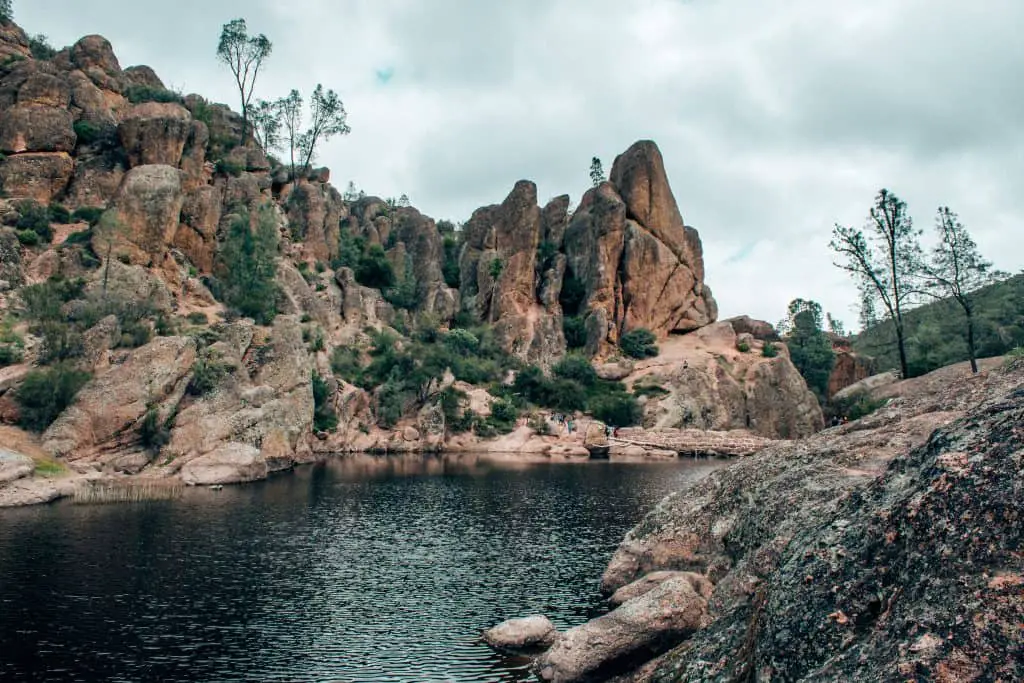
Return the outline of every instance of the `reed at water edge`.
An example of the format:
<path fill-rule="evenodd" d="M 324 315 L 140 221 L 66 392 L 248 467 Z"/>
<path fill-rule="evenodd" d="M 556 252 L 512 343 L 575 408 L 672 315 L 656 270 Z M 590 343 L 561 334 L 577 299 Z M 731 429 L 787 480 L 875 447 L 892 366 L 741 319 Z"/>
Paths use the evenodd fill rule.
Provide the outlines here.
<path fill-rule="evenodd" d="M 184 485 L 181 481 L 172 479 L 117 479 L 115 480 L 103 480 L 83 481 L 76 484 L 72 499 L 75 504 L 90 504 L 123 503 L 164 500 L 172 500 L 180 497 L 184 490 Z"/>

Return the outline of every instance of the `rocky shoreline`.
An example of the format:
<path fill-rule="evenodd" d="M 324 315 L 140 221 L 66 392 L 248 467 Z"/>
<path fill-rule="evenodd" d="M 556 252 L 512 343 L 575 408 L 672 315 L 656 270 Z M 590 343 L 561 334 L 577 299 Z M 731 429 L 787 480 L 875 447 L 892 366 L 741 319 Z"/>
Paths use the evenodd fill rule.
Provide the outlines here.
<path fill-rule="evenodd" d="M 1024 362 L 996 360 L 974 378 L 964 366 L 947 367 L 928 376 L 878 387 L 890 402 L 865 418 L 791 444 L 779 444 L 740 461 L 665 499 L 623 540 L 604 573 L 600 586 L 614 610 L 561 634 L 544 633 L 545 652 L 535 661 L 538 678 L 557 683 L 606 680 L 645 682 L 729 680 L 841 681 L 860 680 L 1020 680 L 1024 674 L 1024 459 Z M 529 639 L 522 628 L 544 623 L 535 618 L 490 631 L 488 641 L 501 649 Z"/>

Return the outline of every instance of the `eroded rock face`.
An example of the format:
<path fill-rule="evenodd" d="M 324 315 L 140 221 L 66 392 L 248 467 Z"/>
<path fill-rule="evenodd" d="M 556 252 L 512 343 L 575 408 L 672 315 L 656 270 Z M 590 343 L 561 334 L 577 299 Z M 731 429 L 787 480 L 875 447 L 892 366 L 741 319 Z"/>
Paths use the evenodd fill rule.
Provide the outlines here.
<path fill-rule="evenodd" d="M 247 444 L 231 442 L 215 449 L 189 462 L 181 470 L 181 480 L 190 485 L 211 485 L 234 484 L 255 481 L 266 478 L 268 471 L 267 463 L 257 448 Z"/>
<path fill-rule="evenodd" d="M 14 230 L 4 227 L 0 227 L 0 293 L 10 291 L 24 284 L 24 273 L 22 268 L 21 247 Z"/>
<path fill-rule="evenodd" d="M 18 104 L 4 110 L 0 122 L 0 151 L 6 155 L 28 152 L 70 152 L 74 149 L 76 138 L 73 128 L 73 120 L 70 112 L 63 108 L 34 104 Z"/>
<path fill-rule="evenodd" d="M 47 153 L 24 153 L 12 155 L 0 162 L 0 187 L 9 197 L 32 199 L 41 204 L 48 204 L 62 194 L 67 187 L 74 170 L 74 160 L 65 152 Z"/>
<path fill-rule="evenodd" d="M 196 352 L 195 340 L 183 337 L 162 337 L 134 351 L 123 363 L 96 377 L 81 390 L 74 405 L 66 410 L 43 435 L 43 448 L 52 455 L 72 461 L 86 459 L 96 455 L 96 448 L 114 444 L 123 436 L 130 441 L 138 438 L 133 428 L 145 413 L 150 403 L 162 400 L 184 389 Z"/>
<path fill-rule="evenodd" d="M 1019 625 L 1024 617 L 1024 560 L 1021 556 L 1024 500 L 1019 494 L 1021 425 L 1024 420 L 1024 364 L 1007 370 L 990 370 L 979 376 L 932 382 L 923 377 L 886 407 L 861 420 L 820 434 L 800 444 L 774 446 L 666 499 L 625 538 L 603 577 L 603 588 L 610 592 L 651 570 L 688 569 L 704 572 L 717 580 L 711 604 L 714 618 L 685 644 L 648 667 L 635 681 L 727 680 L 846 681 L 859 680 L 1017 680 L 1024 674 Z"/>
<path fill-rule="evenodd" d="M 667 393 L 651 397 L 645 404 L 645 426 L 657 428 L 681 428 L 723 431 L 741 429 L 774 439 L 796 439 L 808 436 L 823 428 L 824 420 L 819 403 L 789 359 L 785 345 L 777 345 L 778 356 L 765 358 L 762 351 L 763 342 L 750 338 L 748 351 L 739 351 L 738 336 L 730 322 L 721 322 L 706 326 L 691 334 L 672 337 L 662 343 L 660 358 L 635 362 L 627 382 L 660 387 Z"/>
<path fill-rule="evenodd" d="M 865 357 L 848 349 L 840 349 L 836 351 L 835 362 L 828 386 L 828 397 L 831 398 L 845 389 L 875 374 L 876 364 L 872 358 Z"/>

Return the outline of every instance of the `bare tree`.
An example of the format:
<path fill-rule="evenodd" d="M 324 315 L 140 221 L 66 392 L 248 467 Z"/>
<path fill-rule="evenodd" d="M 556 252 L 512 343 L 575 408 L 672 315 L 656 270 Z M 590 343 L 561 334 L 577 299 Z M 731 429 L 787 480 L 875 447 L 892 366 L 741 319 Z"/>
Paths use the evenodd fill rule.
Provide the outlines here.
<path fill-rule="evenodd" d="M 249 110 L 257 77 L 263 62 L 272 53 L 272 42 L 263 34 L 249 37 L 245 20 L 240 18 L 231 21 L 223 25 L 217 51 L 217 58 L 229 67 L 233 74 L 240 94 L 242 119 L 241 144 L 245 144 L 249 118 Z"/>
<path fill-rule="evenodd" d="M 105 302 L 107 297 L 109 273 L 113 248 L 118 239 L 123 235 L 124 227 L 120 221 L 117 210 L 109 209 L 101 215 L 95 229 L 95 233 L 98 241 L 102 246 L 104 267 L 102 285 L 102 297 Z"/>
<path fill-rule="evenodd" d="M 875 204 L 870 211 L 868 223 L 863 230 L 836 225 L 830 247 L 842 260 L 834 264 L 851 274 L 858 282 L 865 300 L 880 301 L 886 313 L 894 325 L 899 354 L 902 378 L 909 375 L 903 312 L 918 292 L 917 286 L 922 266 L 921 250 L 919 242 L 921 231 L 914 228 L 905 203 L 885 188 L 876 195 Z"/>
<path fill-rule="evenodd" d="M 971 294 L 978 289 L 1002 278 L 1005 274 L 992 270 L 992 263 L 983 259 L 976 244 L 956 214 L 947 207 L 939 207 L 934 228 L 940 241 L 934 248 L 930 258 L 924 265 L 924 291 L 935 298 L 952 298 L 963 310 L 966 321 L 966 338 L 972 372 L 978 373 L 976 353 L 974 307 Z"/>

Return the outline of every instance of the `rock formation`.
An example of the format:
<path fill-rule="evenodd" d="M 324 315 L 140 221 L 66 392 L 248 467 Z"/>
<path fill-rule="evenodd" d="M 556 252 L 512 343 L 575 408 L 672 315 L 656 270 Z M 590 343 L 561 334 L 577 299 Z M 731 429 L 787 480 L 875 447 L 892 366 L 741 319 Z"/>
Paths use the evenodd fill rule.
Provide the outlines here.
<path fill-rule="evenodd" d="M 476 210 L 460 232 L 442 234 L 433 220 L 412 207 L 370 196 L 343 196 L 331 185 L 329 169 L 304 169 L 295 176 L 242 135 L 241 118 L 225 106 L 171 92 L 149 66 L 122 67 L 108 40 L 88 35 L 48 60 L 32 59 L 24 33 L 14 25 L 0 29 L 0 188 L 9 199 L 0 203 L 0 222 L 16 225 L 28 199 L 64 215 L 81 209 L 82 222 L 49 226 L 55 241 L 0 227 L 0 310 L 9 308 L 20 287 L 54 278 L 85 281 L 84 299 L 68 305 L 90 324 L 71 331 L 75 365 L 93 376 L 75 403 L 43 435 L 46 449 L 76 470 L 157 474 L 202 484 L 252 480 L 320 452 L 365 448 L 405 451 L 480 447 L 475 437 L 453 438 L 438 426 L 439 405 L 410 400 L 395 430 L 377 426 L 379 387 L 360 388 L 333 376 L 332 353 L 353 348 L 366 359 L 372 331 L 393 328 L 406 338 L 473 318 L 492 329 L 498 348 L 546 370 L 567 354 L 566 321 L 586 330 L 583 349 L 597 360 L 601 377 L 636 387 L 658 384 L 663 392 L 643 397 L 647 426 L 739 430 L 771 438 L 802 438 L 821 426 L 820 412 L 784 353 L 773 359 L 735 353 L 737 326 L 713 326 L 718 310 L 706 283 L 700 238 L 682 219 L 656 144 L 640 141 L 616 159 L 609 181 L 589 191 L 572 214 L 568 195 L 539 205 L 535 183 L 520 180 L 502 203 Z M 234 225 L 267 206 L 279 232 L 277 321 L 268 327 L 236 320 L 221 302 L 224 241 Z M 13 390 L 39 357 L 40 341 L 26 323 L 17 332 L 28 337 L 24 362 L 9 372 L 0 389 L 0 417 L 17 419 Z M 648 327 L 669 351 L 658 360 L 623 362 L 617 345 L 622 333 Z M 455 381 L 450 368 L 420 393 L 431 396 L 451 386 L 478 417 L 487 418 L 494 398 L 483 388 Z M 501 446 L 567 457 L 583 456 L 580 448 L 523 429 L 503 438 Z M 339 426 L 335 432 L 313 434 L 311 380 L 313 371 L 325 379 Z M 366 246 L 383 250 L 396 283 L 381 290 L 358 280 Z M 206 361 L 229 367 L 218 391 L 200 397 L 185 389 Z M 155 413 L 160 421 L 159 445 L 142 445 L 139 432 Z M 112 303 L 147 310 L 142 323 L 111 309 Z M 728 348 L 711 349 L 717 334 Z"/>

